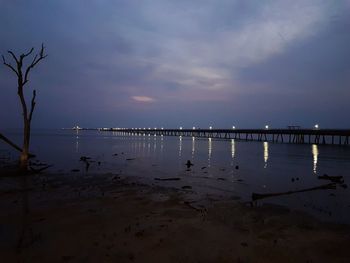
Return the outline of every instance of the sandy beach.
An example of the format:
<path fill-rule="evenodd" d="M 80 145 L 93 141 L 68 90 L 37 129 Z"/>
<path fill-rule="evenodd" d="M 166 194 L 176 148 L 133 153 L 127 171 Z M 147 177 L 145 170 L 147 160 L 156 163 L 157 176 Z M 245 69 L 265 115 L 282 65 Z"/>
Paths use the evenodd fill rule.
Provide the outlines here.
<path fill-rule="evenodd" d="M 256 207 L 240 202 L 235 197 L 223 198 L 211 195 L 200 196 L 190 189 L 181 190 L 140 183 L 136 179 L 124 178 L 116 174 L 84 175 L 74 173 L 66 174 L 43 174 L 23 176 L 16 176 L 9 171 L 1 171 L 0 208 L 0 251 L 2 262 L 348 262 L 350 258 L 348 247 L 350 240 L 350 226 L 328 223 L 323 223 L 301 212 L 291 211 L 283 207 L 268 205 Z"/>

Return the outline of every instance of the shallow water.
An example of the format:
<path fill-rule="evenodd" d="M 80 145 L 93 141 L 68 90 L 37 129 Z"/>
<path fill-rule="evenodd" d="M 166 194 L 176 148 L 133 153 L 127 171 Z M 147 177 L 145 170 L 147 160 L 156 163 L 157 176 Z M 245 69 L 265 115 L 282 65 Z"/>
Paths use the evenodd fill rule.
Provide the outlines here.
<path fill-rule="evenodd" d="M 184 186 L 191 186 L 195 192 L 229 196 L 238 196 L 244 201 L 251 201 L 252 192 L 263 193 L 269 193 L 293 191 L 318 186 L 329 183 L 329 181 L 317 179 L 319 175 L 343 176 L 346 184 L 350 182 L 350 146 L 320 145 L 302 145 L 265 142 L 251 142 L 232 140 L 222 140 L 186 137 L 138 136 L 128 136 L 110 132 L 59 130 L 37 130 L 32 133 L 32 150 L 40 161 L 54 165 L 50 170 L 54 172 L 68 172 L 74 169 L 80 169 L 79 173 L 94 173 L 110 172 L 124 175 L 141 177 L 144 181 L 180 188 Z M 257 201 L 257 205 L 268 203 L 284 205 L 292 209 L 299 209 L 307 212 L 323 220 L 350 223 L 350 196 L 348 188 L 342 188 L 339 183 L 335 190 L 320 190 L 268 198 Z M 18 155 L 1 141 L 0 146 L 0 157 L 13 159 Z M 81 156 L 89 156 L 94 161 L 87 172 L 84 162 L 79 161 Z M 20 134 L 13 131 L 5 134 L 15 141 L 20 141 Z M 155 181 L 154 178 L 169 178 L 178 177 L 180 181 Z M 185 164 L 188 160 L 195 164 L 188 170 Z"/>

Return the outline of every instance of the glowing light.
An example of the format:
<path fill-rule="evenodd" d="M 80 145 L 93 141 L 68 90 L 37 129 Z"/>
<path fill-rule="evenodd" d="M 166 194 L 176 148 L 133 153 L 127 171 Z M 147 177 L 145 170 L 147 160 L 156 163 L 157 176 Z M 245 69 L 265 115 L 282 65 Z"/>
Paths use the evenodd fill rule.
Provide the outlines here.
<path fill-rule="evenodd" d="M 209 129 L 212 130 L 212 126 L 210 126 Z"/>
<path fill-rule="evenodd" d="M 182 130 L 182 127 L 180 127 L 180 130 Z"/>
<path fill-rule="evenodd" d="M 237 127 L 233 126 L 232 125 L 232 129 L 235 129 Z"/>
<path fill-rule="evenodd" d="M 319 125 L 317 124 L 315 124 L 314 127 L 315 129 L 319 129 Z"/>
<path fill-rule="evenodd" d="M 191 128 L 194 130 L 197 128 L 193 127 Z"/>
<path fill-rule="evenodd" d="M 162 130 L 165 128 L 161 127 L 161 131 Z"/>
<path fill-rule="evenodd" d="M 267 125 L 265 125 L 265 129 L 269 129 L 269 126 Z"/>

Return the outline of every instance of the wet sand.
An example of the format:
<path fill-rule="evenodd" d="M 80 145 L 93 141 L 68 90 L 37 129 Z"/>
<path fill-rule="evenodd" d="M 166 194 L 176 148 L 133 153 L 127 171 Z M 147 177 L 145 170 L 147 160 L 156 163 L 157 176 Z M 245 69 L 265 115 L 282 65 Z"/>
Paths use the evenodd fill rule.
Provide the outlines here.
<path fill-rule="evenodd" d="M 216 196 L 200 196 L 190 190 L 180 190 L 139 183 L 133 179 L 123 178 L 116 174 L 84 175 L 78 173 L 29 175 L 25 177 L 15 176 L 7 171 L 1 171 L 0 184 L 0 254 L 1 262 L 350 262 L 350 226 L 323 223 L 301 212 L 292 212 L 282 207 L 272 206 L 252 207 L 248 204 L 243 204 L 233 197 L 224 199 Z"/>

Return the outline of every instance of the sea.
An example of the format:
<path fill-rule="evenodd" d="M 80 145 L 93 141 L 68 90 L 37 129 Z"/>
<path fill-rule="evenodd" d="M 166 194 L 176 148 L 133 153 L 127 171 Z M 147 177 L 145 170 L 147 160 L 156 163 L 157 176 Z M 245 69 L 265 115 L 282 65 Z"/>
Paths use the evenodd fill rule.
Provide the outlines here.
<path fill-rule="evenodd" d="M 224 139 L 166 136 L 130 135 L 116 132 L 92 130 L 58 130 L 33 130 L 31 140 L 31 152 L 37 154 L 33 162 L 50 164 L 54 165 L 46 171 L 59 174 L 70 173 L 89 174 L 95 176 L 105 173 L 111 173 L 140 180 L 147 183 L 196 192 L 205 195 L 231 197 L 249 205 L 275 205 L 305 212 L 321 220 L 349 224 L 350 220 L 350 194 L 348 186 L 350 182 L 350 146 L 278 143 Z M 0 163 L 18 159 L 18 153 L 0 140 Z M 3 133 L 19 145 L 21 141 L 21 132 L 16 130 L 10 130 Z M 326 176 L 342 178 L 333 185 L 333 189 L 318 189 L 332 182 Z M 88 167 L 81 157 L 86 157 L 89 163 Z M 265 197 L 258 200 L 254 197 Z"/>

